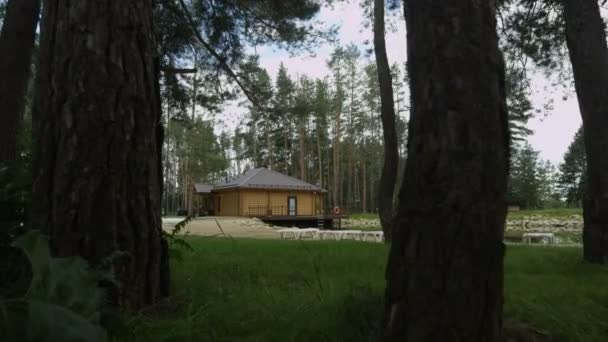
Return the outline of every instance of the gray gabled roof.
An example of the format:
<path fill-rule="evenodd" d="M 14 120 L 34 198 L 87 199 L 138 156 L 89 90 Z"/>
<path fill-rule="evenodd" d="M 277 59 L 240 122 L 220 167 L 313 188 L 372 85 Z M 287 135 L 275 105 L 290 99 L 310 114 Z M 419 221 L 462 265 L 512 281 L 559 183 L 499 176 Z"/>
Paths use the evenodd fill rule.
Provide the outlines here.
<path fill-rule="evenodd" d="M 209 184 L 199 183 L 197 183 L 193 186 L 195 186 L 195 192 L 198 193 L 211 193 L 213 186 Z"/>
<path fill-rule="evenodd" d="M 245 173 L 227 182 L 215 186 L 213 190 L 220 190 L 238 188 L 283 190 L 304 191 L 309 191 L 326 192 L 320 187 L 286 175 L 281 173 L 263 168 L 257 168 L 245 172 Z"/>

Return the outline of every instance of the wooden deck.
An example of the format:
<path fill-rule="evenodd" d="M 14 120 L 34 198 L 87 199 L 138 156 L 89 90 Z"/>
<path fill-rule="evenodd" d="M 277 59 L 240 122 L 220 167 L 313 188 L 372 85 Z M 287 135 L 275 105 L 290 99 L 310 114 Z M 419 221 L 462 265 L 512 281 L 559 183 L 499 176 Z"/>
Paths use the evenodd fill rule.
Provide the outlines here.
<path fill-rule="evenodd" d="M 345 215 L 330 215 L 308 216 L 299 216 L 277 215 L 273 215 L 271 216 L 254 216 L 266 223 L 278 226 L 306 228 L 307 227 L 314 227 L 328 229 L 341 229 L 341 220 L 348 217 Z"/>

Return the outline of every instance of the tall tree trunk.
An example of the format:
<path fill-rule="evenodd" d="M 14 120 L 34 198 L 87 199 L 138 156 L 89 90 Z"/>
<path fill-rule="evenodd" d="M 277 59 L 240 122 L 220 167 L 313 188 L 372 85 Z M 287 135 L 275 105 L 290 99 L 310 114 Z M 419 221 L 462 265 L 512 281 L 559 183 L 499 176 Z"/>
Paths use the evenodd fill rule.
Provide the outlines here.
<path fill-rule="evenodd" d="M 564 0 L 564 7 L 567 44 L 572 65 L 578 101 L 583 123 L 584 137 L 587 160 L 587 186 L 583 202 L 584 220 L 583 238 L 584 260 L 595 263 L 608 263 L 608 159 L 605 154 L 608 149 L 608 99 L 606 92 L 608 88 L 608 52 L 604 24 L 600 14 L 599 6 L 596 0 Z"/>
<path fill-rule="evenodd" d="M 42 19 L 40 60 L 36 82 L 36 96 L 33 114 L 36 141 L 34 153 L 33 224 L 49 235 L 53 254 L 60 257 L 78 255 L 84 257 L 95 267 L 100 267 L 111 261 L 111 269 L 120 285 L 110 291 L 110 300 L 115 304 L 130 308 L 137 308 L 156 302 L 168 289 L 168 263 L 167 246 L 161 235 L 161 217 L 162 169 L 161 164 L 162 132 L 157 51 L 152 19 L 153 0 L 114 1 L 110 0 L 45 1 Z"/>
<path fill-rule="evenodd" d="M 392 223 L 394 215 L 393 202 L 397 172 L 397 167 L 399 159 L 398 154 L 397 137 L 391 72 L 387 55 L 385 41 L 384 12 L 385 4 L 384 0 L 374 0 L 374 48 L 380 89 L 381 107 L 381 120 L 383 129 L 384 149 L 384 159 L 378 192 L 378 201 L 380 221 L 387 241 L 390 241 L 392 234 Z"/>
<path fill-rule="evenodd" d="M 493 342 L 503 341 L 502 324 L 504 230 L 506 211 L 505 197 L 507 185 L 509 143 L 504 84 L 504 66 L 497 41 L 494 3 L 489 1 L 465 0 L 406 0 L 407 45 L 412 106 L 408 158 L 387 270 L 385 339 L 389 341 Z"/>
<path fill-rule="evenodd" d="M 365 159 L 362 163 L 362 182 L 363 180 L 362 189 L 362 197 L 361 195 L 362 203 L 362 210 L 364 213 L 368 212 L 367 201 L 367 162 Z"/>
<path fill-rule="evenodd" d="M 35 35 L 40 9 L 40 0 L 8 0 L 6 13 L 0 34 L 0 74 L 2 78 L 0 85 L 0 163 L 15 160 L 18 152 L 18 136 L 25 107 L 25 97 L 30 74 L 31 59 L 35 40 Z"/>
<path fill-rule="evenodd" d="M 284 132 L 284 137 L 283 141 L 284 145 L 284 167 L 283 171 L 285 174 L 289 174 L 288 167 L 289 167 L 290 159 L 290 152 L 288 144 L 288 136 L 290 129 L 290 125 L 288 119 L 284 122 L 286 123 L 284 128 L 283 126 Z"/>
<path fill-rule="evenodd" d="M 316 125 L 317 135 L 317 144 L 318 164 L 318 170 L 319 176 L 318 181 L 319 183 L 319 187 L 323 188 L 324 185 L 323 180 L 323 162 L 321 144 L 321 137 L 318 125 Z"/>
<path fill-rule="evenodd" d="M 253 167 L 255 168 L 259 167 L 258 162 L 257 140 L 257 137 L 254 132 L 258 131 L 257 130 L 257 128 L 254 123 L 254 128 L 253 132 L 250 132 L 251 138 L 252 136 L 253 158 Z"/>
<path fill-rule="evenodd" d="M 304 181 L 306 181 L 306 170 L 305 155 L 306 151 L 305 144 L 305 133 L 306 135 L 305 128 L 303 123 L 303 119 L 300 119 L 299 146 L 299 157 L 300 175 L 300 179 Z"/>
<path fill-rule="evenodd" d="M 273 156 L 273 152 L 271 136 L 271 131 L 270 127 L 267 127 L 266 132 L 266 141 L 268 148 L 268 159 L 267 157 L 268 164 L 267 166 L 269 170 L 273 170 L 274 168 Z M 267 120 L 268 125 L 270 124 L 269 117 Z"/>
<path fill-rule="evenodd" d="M 349 145 L 348 155 L 346 175 L 347 187 L 346 202 L 349 209 L 352 209 L 353 205 L 353 190 L 354 186 L 353 161 L 352 140 L 350 147 Z"/>
<path fill-rule="evenodd" d="M 340 124 L 341 120 L 340 118 L 341 108 L 338 108 L 335 115 L 335 127 L 333 147 L 333 190 L 332 194 L 333 200 L 333 206 L 340 206 L 341 204 L 340 195 L 341 197 L 340 174 L 340 134 L 341 126 Z"/>

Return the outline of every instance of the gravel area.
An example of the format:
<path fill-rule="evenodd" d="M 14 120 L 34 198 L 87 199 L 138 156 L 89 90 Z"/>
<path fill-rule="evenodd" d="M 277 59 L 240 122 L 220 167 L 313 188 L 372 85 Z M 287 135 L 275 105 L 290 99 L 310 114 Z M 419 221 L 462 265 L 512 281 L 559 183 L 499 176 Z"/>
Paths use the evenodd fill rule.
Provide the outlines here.
<path fill-rule="evenodd" d="M 230 217 L 200 217 L 192 220 L 186 227 L 185 231 L 187 234 L 207 236 L 221 235 L 224 234 L 234 237 L 261 238 L 271 238 L 278 239 L 279 235 L 272 226 L 267 225 L 258 219 L 252 218 Z M 168 217 L 163 219 L 163 229 L 169 231 L 179 222 L 185 218 L 182 217 Z"/>

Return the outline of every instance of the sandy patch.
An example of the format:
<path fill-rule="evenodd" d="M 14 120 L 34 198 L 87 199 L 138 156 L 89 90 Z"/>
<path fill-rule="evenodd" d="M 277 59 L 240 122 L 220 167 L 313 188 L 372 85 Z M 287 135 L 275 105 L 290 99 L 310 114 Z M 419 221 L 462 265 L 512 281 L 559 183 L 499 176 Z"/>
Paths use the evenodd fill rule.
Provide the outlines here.
<path fill-rule="evenodd" d="M 187 234 L 207 236 L 221 235 L 223 231 L 227 235 L 234 237 L 261 238 L 270 238 L 275 239 L 279 238 L 279 234 L 271 226 L 267 225 L 258 219 L 252 218 L 230 217 L 200 217 L 192 220 L 186 227 L 185 231 Z M 169 231 L 173 229 L 174 225 L 184 219 L 182 218 L 171 217 L 169 218 L 163 218 L 163 229 Z M 218 223 L 223 228 L 218 227 Z"/>

